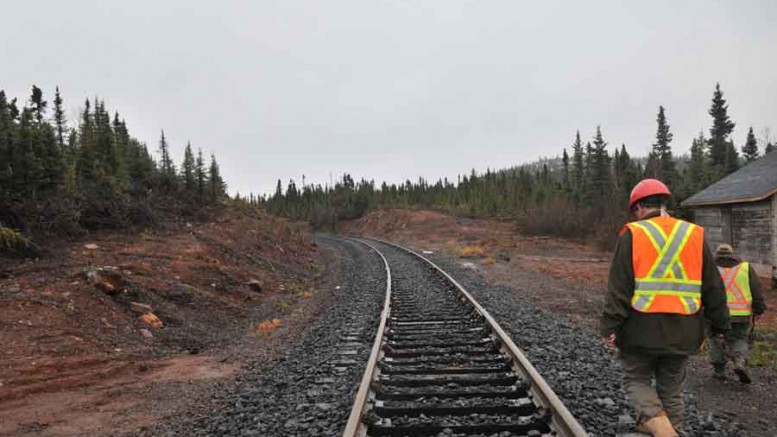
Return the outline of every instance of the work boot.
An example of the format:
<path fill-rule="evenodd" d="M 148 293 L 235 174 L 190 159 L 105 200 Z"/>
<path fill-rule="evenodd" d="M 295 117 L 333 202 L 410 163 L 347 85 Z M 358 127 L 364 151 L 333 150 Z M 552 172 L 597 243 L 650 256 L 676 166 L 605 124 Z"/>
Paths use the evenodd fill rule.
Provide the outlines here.
<path fill-rule="evenodd" d="M 635 429 L 636 432 L 648 434 L 654 437 L 679 437 L 679 433 L 674 429 L 665 412 L 663 411 L 656 416 L 640 423 Z"/>
<path fill-rule="evenodd" d="M 725 364 L 714 364 L 714 369 L 713 378 L 720 380 L 724 380 L 723 381 L 727 379 L 725 371 Z"/>
<path fill-rule="evenodd" d="M 740 382 L 744 384 L 750 384 L 752 381 L 746 368 L 746 364 L 744 358 L 738 358 L 734 360 L 734 372 L 738 377 Z"/>

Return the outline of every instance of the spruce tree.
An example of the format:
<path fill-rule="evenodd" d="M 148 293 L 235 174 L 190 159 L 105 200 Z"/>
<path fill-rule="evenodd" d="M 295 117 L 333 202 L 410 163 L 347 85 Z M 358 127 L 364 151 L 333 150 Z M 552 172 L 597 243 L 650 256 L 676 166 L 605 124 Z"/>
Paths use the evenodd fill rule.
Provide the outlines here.
<path fill-rule="evenodd" d="M 11 164 L 13 160 L 13 126 L 11 114 L 7 99 L 4 91 L 0 89 L 0 205 L 4 204 L 10 196 L 13 171 Z"/>
<path fill-rule="evenodd" d="M 77 190 L 78 178 L 77 168 L 79 156 L 78 153 L 78 131 L 74 129 L 71 129 L 68 135 L 68 139 L 64 150 L 63 151 L 64 168 L 63 183 L 63 188 L 66 195 L 71 196 L 75 195 Z"/>
<path fill-rule="evenodd" d="M 41 171 L 39 183 L 40 189 L 44 192 L 53 192 L 61 188 L 64 180 L 65 166 L 65 162 L 59 146 L 54 128 L 47 123 L 43 123 L 38 129 L 37 138 L 40 144 L 41 156 Z"/>
<path fill-rule="evenodd" d="M 197 199 L 200 204 L 204 203 L 206 194 L 207 187 L 206 186 L 207 182 L 207 178 L 203 156 L 202 150 L 198 148 L 198 153 L 195 166 L 195 171 L 196 189 Z"/>
<path fill-rule="evenodd" d="M 691 195 L 697 192 L 707 185 L 711 174 L 707 167 L 707 158 L 705 155 L 705 146 L 707 142 L 702 131 L 698 137 L 693 140 L 691 148 L 691 155 L 689 164 L 684 176 L 684 183 L 686 194 Z"/>
<path fill-rule="evenodd" d="M 728 141 L 726 145 L 726 159 L 724 169 L 724 175 L 730 174 L 736 171 L 740 168 L 740 158 L 737 149 L 732 141 Z"/>
<path fill-rule="evenodd" d="M 765 147 L 764 153 L 766 154 L 771 152 L 776 148 L 774 144 L 770 142 L 769 141 Z"/>
<path fill-rule="evenodd" d="M 67 129 L 67 124 L 63 108 L 63 103 L 58 86 L 56 88 L 54 103 L 54 118 L 57 141 L 60 150 L 64 150 L 65 144 L 64 134 Z"/>
<path fill-rule="evenodd" d="M 732 158 L 731 148 L 733 147 L 729 140 L 729 136 L 732 132 L 735 126 L 728 114 L 728 105 L 724 97 L 719 84 L 716 84 L 711 106 L 709 112 L 713 119 L 713 124 L 710 130 L 710 137 L 708 140 L 710 163 L 716 174 L 715 178 L 716 180 L 726 175 L 729 169 L 733 168 L 737 163 Z"/>
<path fill-rule="evenodd" d="M 159 170 L 161 178 L 161 183 L 163 190 L 169 194 L 176 192 L 176 171 L 175 166 L 169 152 L 169 147 L 163 130 L 162 130 L 158 149 L 160 155 Z"/>
<path fill-rule="evenodd" d="M 12 183 L 13 190 L 22 195 L 37 198 L 38 189 L 43 171 L 43 165 L 39 151 L 39 145 L 34 111 L 30 108 L 24 107 L 21 113 L 19 125 L 17 131 L 17 138 L 15 142 L 15 151 L 11 165 L 13 170 Z"/>
<path fill-rule="evenodd" d="M 113 191 L 117 192 L 123 188 L 123 181 L 119 175 L 123 172 L 121 171 L 122 160 L 115 144 L 113 131 L 111 125 L 111 119 L 104 102 L 95 98 L 94 103 L 94 130 L 95 149 L 99 165 L 100 176 L 101 180 L 108 183 Z"/>
<path fill-rule="evenodd" d="M 596 203 L 601 203 L 606 199 L 610 188 L 610 160 L 609 155 L 606 149 L 607 144 L 603 139 L 600 126 L 597 126 L 596 132 L 591 153 L 592 154 L 590 163 L 591 165 L 589 189 L 589 199 Z"/>
<path fill-rule="evenodd" d="M 211 203 L 215 203 L 225 195 L 226 185 L 221 177 L 219 167 L 215 157 L 212 153 L 208 179 L 210 199 Z"/>
<path fill-rule="evenodd" d="M 34 185 L 41 192 L 47 192 L 60 186 L 63 175 L 63 166 L 61 149 L 58 145 L 51 125 L 46 122 L 45 114 L 48 103 L 44 98 L 42 90 L 33 85 L 30 100 L 31 110 L 34 115 L 34 122 L 31 127 L 31 142 L 28 146 L 28 155 L 32 160 L 26 170 L 31 171 L 30 175 L 31 179 L 26 183 Z"/>
<path fill-rule="evenodd" d="M 30 100 L 33 113 L 36 121 L 39 125 L 43 123 L 44 119 L 47 102 L 43 98 L 43 94 L 41 89 L 34 85 L 32 87 L 32 91 Z"/>
<path fill-rule="evenodd" d="M 181 169 L 181 177 L 185 193 L 193 197 L 195 194 L 196 183 L 195 174 L 195 161 L 190 142 L 187 142 Z"/>
<path fill-rule="evenodd" d="M 580 194 L 583 186 L 584 174 L 585 176 L 584 157 L 583 146 L 580 137 L 579 129 L 576 133 L 576 137 L 572 147 L 573 153 L 572 177 L 573 189 L 573 197 L 575 198 L 575 202 L 579 204 L 580 200 Z"/>
<path fill-rule="evenodd" d="M 569 198 L 572 190 L 571 187 L 569 163 L 569 156 L 567 152 L 566 148 L 564 148 L 562 158 L 563 171 L 562 178 L 562 188 L 566 197 Z"/>
<path fill-rule="evenodd" d="M 8 105 L 8 106 L 10 113 L 11 119 L 18 122 L 21 112 L 18 108 L 17 102 L 17 98 L 13 98 Z"/>
<path fill-rule="evenodd" d="M 670 131 L 670 127 L 666 119 L 664 107 L 660 105 L 657 117 L 657 124 L 656 141 L 653 145 L 651 153 L 649 157 L 647 168 L 650 175 L 666 183 L 670 188 L 674 188 L 677 177 L 677 173 L 670 145 L 673 135 Z"/>
<path fill-rule="evenodd" d="M 623 143 L 619 153 L 617 149 L 614 161 L 616 180 L 616 185 L 618 188 L 619 193 L 623 194 L 627 197 L 634 185 L 636 185 L 638 177 L 634 163 L 626 149 L 625 143 L 624 145 Z"/>
<path fill-rule="evenodd" d="M 86 99 L 81 117 L 78 136 L 78 156 L 76 164 L 76 170 L 77 180 L 79 184 L 96 181 L 97 179 L 99 163 L 95 145 L 95 135 L 94 120 L 91 111 L 91 105 L 90 100 Z"/>
<path fill-rule="evenodd" d="M 758 145 L 755 137 L 753 132 L 753 128 L 751 126 L 748 131 L 747 138 L 745 144 L 742 148 L 742 152 L 746 163 L 749 163 L 756 160 L 759 156 Z"/>

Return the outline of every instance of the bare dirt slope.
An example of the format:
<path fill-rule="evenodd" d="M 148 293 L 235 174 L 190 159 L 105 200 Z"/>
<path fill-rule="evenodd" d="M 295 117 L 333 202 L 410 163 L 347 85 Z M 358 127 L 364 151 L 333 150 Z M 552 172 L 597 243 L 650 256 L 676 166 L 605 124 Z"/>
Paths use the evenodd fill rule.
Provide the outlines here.
<path fill-rule="evenodd" d="M 554 238 L 522 236 L 510 221 L 458 218 L 431 211 L 401 210 L 384 210 L 373 212 L 357 220 L 344 224 L 342 228 L 343 233 L 375 237 L 407 245 L 416 249 L 434 251 L 436 256 L 451 258 L 465 267 L 479 271 L 489 283 L 509 286 L 515 295 L 569 319 L 594 335 L 598 332 L 598 320 L 605 293 L 611 253 L 599 251 L 588 245 Z M 727 421 L 741 422 L 747 425 L 746 435 L 759 436 L 771 436 L 777 423 L 772 415 L 764 416 L 763 412 L 777 411 L 777 290 L 770 290 L 766 297 L 770 311 L 759 320 L 756 332 L 756 349 L 752 361 L 761 366 L 752 368 L 757 383 L 745 387 L 732 379 L 722 384 L 711 380 L 711 370 L 703 353 L 692 360 L 688 388 L 697 399 L 699 408 Z M 563 280 L 570 286 L 556 289 L 538 289 L 529 285 L 523 280 L 526 270 L 538 275 L 549 275 Z"/>
<path fill-rule="evenodd" d="M 251 208 L 232 207 L 213 212 L 212 219 L 205 223 L 170 222 L 158 230 L 138 233 L 104 232 L 54 250 L 45 260 L 27 261 L 0 258 L 0 386 L 0 435 L 72 435 L 113 434 L 158 420 L 160 416 L 185 405 L 188 396 L 170 395 L 169 387 L 228 377 L 240 371 L 241 361 L 229 350 L 231 345 L 248 337 L 254 340 L 252 346 L 260 348 L 278 341 L 274 331 L 293 332 L 292 325 L 304 323 L 306 309 L 319 301 L 313 285 L 321 270 L 306 227 L 262 214 Z"/>

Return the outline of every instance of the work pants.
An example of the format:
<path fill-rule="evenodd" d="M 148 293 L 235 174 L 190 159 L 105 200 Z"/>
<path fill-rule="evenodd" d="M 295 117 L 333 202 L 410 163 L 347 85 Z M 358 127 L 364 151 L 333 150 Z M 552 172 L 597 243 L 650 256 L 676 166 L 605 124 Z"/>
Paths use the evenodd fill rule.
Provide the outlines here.
<path fill-rule="evenodd" d="M 747 339 L 751 324 L 747 323 L 731 323 L 732 328 L 724 334 L 724 338 L 726 350 L 723 349 L 717 339 L 713 337 L 708 338 L 708 342 L 710 350 L 710 363 L 717 367 L 724 367 L 729 357 L 731 360 L 742 359 L 747 360 L 749 357 L 749 351 Z"/>
<path fill-rule="evenodd" d="M 686 367 L 688 360 L 688 356 L 682 355 L 649 355 L 625 353 L 621 352 L 619 356 L 623 374 L 623 386 L 627 396 L 639 416 L 640 421 L 647 420 L 657 415 L 664 410 L 675 429 L 682 430 L 684 418 L 683 392 L 686 378 Z"/>

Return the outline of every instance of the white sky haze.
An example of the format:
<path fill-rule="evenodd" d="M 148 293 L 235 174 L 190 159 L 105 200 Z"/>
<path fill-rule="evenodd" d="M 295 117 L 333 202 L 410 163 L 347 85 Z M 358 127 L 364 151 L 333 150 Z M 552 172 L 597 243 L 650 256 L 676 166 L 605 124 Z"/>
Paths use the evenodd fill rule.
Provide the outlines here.
<path fill-rule="evenodd" d="M 58 84 L 72 121 L 86 98 L 98 96 L 126 119 L 131 134 L 156 151 L 160 129 L 164 129 L 178 163 L 187 141 L 217 155 L 231 192 L 271 193 L 278 179 L 325 183 L 343 172 L 378 181 L 399 182 L 421 176 L 431 180 L 489 168 L 503 168 L 559 153 L 573 142 L 576 129 L 589 140 L 599 124 L 611 150 L 624 142 L 631 154 L 646 155 L 655 137 L 657 107 L 664 105 L 673 134 L 675 153 L 686 153 L 699 130 L 708 132 L 711 120 L 707 113 L 716 81 L 721 84 L 735 128 L 734 141 L 741 146 L 750 125 L 760 139 L 764 128 L 777 129 L 777 1 L 663 1 L 641 2 L 605 1 L 340 1 L 135 1 L 127 2 L 93 1 L 14 2 L 4 5 L 0 30 L 0 88 L 24 101 L 35 83 L 50 101 Z"/>

